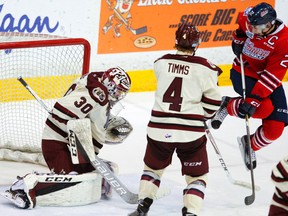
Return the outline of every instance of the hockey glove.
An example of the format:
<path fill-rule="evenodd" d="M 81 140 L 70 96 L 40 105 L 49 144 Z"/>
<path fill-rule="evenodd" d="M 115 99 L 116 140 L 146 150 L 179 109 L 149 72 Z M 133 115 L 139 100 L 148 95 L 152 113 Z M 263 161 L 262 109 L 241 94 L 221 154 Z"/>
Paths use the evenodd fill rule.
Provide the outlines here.
<path fill-rule="evenodd" d="M 109 119 L 108 124 L 106 131 L 105 142 L 107 144 L 119 144 L 121 143 L 129 136 L 133 129 L 132 125 L 128 122 L 125 118 L 117 116 L 114 116 Z"/>
<path fill-rule="evenodd" d="M 232 49 L 235 55 L 239 58 L 241 53 L 242 53 L 243 48 L 245 41 L 247 37 L 245 33 L 242 31 L 238 29 L 235 32 L 234 30 L 232 44 Z"/>
<path fill-rule="evenodd" d="M 256 95 L 251 95 L 251 96 L 246 98 L 244 102 L 245 103 L 240 104 L 238 109 L 239 113 L 238 116 L 241 118 L 245 118 L 246 115 L 248 115 L 249 119 L 254 114 L 256 110 L 260 105 L 262 100 L 263 99 Z"/>

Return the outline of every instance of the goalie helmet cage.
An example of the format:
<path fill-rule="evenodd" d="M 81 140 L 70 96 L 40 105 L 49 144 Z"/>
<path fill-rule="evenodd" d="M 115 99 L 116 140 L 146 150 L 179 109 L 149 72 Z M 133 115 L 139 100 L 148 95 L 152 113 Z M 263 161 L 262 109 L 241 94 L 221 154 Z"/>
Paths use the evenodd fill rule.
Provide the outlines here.
<path fill-rule="evenodd" d="M 0 160 L 10 160 L 14 161 L 35 163 L 45 165 L 45 161 L 41 152 L 41 141 L 42 133 L 48 113 L 17 80 L 18 76 L 22 76 L 33 90 L 41 97 L 47 106 L 52 109 L 54 104 L 57 99 L 64 95 L 68 88 L 74 80 L 84 74 L 88 73 L 90 64 L 90 45 L 87 40 L 80 38 L 42 38 L 25 35 L 26 41 L 21 37 L 6 37 L 9 41 L 3 42 L 3 35 L 0 35 L 0 96 Z"/>

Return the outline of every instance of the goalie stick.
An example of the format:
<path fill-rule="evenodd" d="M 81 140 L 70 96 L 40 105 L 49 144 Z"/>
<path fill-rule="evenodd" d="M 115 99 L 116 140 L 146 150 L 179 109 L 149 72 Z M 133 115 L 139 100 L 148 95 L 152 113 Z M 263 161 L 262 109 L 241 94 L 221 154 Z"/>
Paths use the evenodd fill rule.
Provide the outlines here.
<path fill-rule="evenodd" d="M 138 194 L 135 194 L 128 190 L 127 188 L 114 174 L 100 158 L 96 155 L 95 154 L 95 159 L 94 161 L 90 161 L 91 164 L 100 174 L 109 184 L 120 197 L 126 202 L 132 204 L 136 204 L 138 200 Z M 17 79 L 32 95 L 40 104 L 47 112 L 51 114 L 51 110 L 47 107 L 43 101 L 33 90 L 20 75 Z M 81 153 L 84 153 L 88 157 L 85 151 L 81 151 Z M 78 143 L 78 145 L 82 145 L 80 144 Z"/>
<path fill-rule="evenodd" d="M 212 145 L 217 155 L 221 165 L 223 168 L 229 180 L 232 184 L 244 187 L 251 189 L 253 187 L 250 183 L 238 180 L 235 180 L 231 175 L 225 162 L 215 141 L 205 121 L 204 123 L 206 134 Z M 257 191 L 261 189 L 260 188 L 259 186 L 256 186 L 256 189 Z"/>
<path fill-rule="evenodd" d="M 50 115 L 51 113 L 51 111 L 46 105 L 43 101 L 34 91 L 26 82 L 20 75 L 17 79 L 18 79 L 18 80 L 30 93 L 41 105 Z"/>
<path fill-rule="evenodd" d="M 147 32 L 147 26 L 139 27 L 141 28 L 134 29 L 131 27 L 129 25 L 126 19 L 124 18 L 123 17 L 114 7 L 113 10 L 116 15 L 124 24 L 131 32 L 135 35 L 141 34 Z M 111 8 L 111 2 L 108 0 L 106 0 L 106 2 Z"/>
<path fill-rule="evenodd" d="M 91 163 L 91 164 L 100 174 L 109 184 L 122 199 L 126 202 L 132 204 L 137 204 L 138 202 L 138 194 L 136 194 L 130 191 L 115 175 L 100 158 L 96 155 L 95 156 L 95 160 L 89 162 Z M 49 114 L 53 113 L 51 111 L 37 94 L 27 83 L 20 75 L 17 79 L 30 93 Z M 155 199 L 159 199 L 171 193 L 170 188 L 164 188 L 159 188 L 156 195 Z M 88 157 L 87 153 L 83 151 L 80 153 L 84 153 Z"/>
<path fill-rule="evenodd" d="M 245 119 L 246 130 L 248 143 L 248 149 L 250 165 L 250 172 L 252 188 L 252 194 L 248 196 L 245 197 L 244 201 L 246 205 L 250 205 L 254 202 L 255 198 L 255 186 L 254 175 L 252 159 L 252 154 L 250 137 L 250 133 L 249 118 L 248 114 L 246 114 Z M 244 66 L 242 56 L 242 54 L 240 54 L 240 58 L 241 74 L 242 82 L 243 96 L 244 101 L 246 97 L 246 86 L 245 81 Z"/>
<path fill-rule="evenodd" d="M 95 159 L 94 160 L 90 160 L 90 159 L 82 145 L 74 132 L 70 129 L 69 133 L 69 137 L 72 136 L 74 137 L 74 141 L 77 147 L 78 151 L 80 151 L 82 156 L 87 160 L 85 161 L 90 161 L 91 164 L 100 174 L 108 183 L 121 198 L 126 202 L 132 204 L 136 204 L 138 201 L 138 194 L 133 193 L 122 183 L 102 160 L 96 155 L 94 155 Z"/>

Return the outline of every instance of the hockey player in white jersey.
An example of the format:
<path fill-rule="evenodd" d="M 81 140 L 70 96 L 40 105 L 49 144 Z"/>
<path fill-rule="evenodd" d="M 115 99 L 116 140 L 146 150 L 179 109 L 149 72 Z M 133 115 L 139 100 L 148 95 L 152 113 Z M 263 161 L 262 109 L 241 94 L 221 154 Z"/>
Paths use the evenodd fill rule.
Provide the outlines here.
<path fill-rule="evenodd" d="M 270 207 L 268 216 L 284 216 L 288 215 L 288 155 L 287 155 L 273 168 L 271 176 L 273 184 L 275 185 L 275 189 Z"/>
<path fill-rule="evenodd" d="M 208 163 L 206 148 L 207 139 L 205 135 L 205 131 L 204 120 L 211 118 L 220 106 L 221 100 L 221 95 L 218 88 L 218 75 L 221 75 L 222 70 L 203 57 L 194 55 L 200 43 L 200 33 L 195 25 L 188 24 L 181 24 L 176 32 L 176 54 L 167 54 L 161 57 L 154 62 L 154 70 L 157 80 L 157 88 L 155 94 L 155 100 L 147 130 L 147 143 L 146 152 L 144 158 L 144 169 L 140 180 L 139 197 L 139 203 L 137 209 L 128 215 L 133 216 L 146 216 L 161 183 L 161 177 L 166 167 L 170 165 L 175 150 L 181 162 L 181 170 L 187 182 L 187 186 L 183 191 L 183 201 L 182 216 L 199 216 L 205 193 L 206 183 L 207 185 Z"/>
<path fill-rule="evenodd" d="M 31 173 L 17 179 L 10 189 L 3 193 L 5 197 L 21 208 L 33 208 L 37 202 L 43 205 L 62 205 L 73 206 L 87 204 L 98 201 L 101 193 L 107 196 L 111 196 L 111 187 L 101 177 L 87 159 L 79 152 L 75 153 L 76 149 L 70 141 L 68 123 L 74 121 L 79 121 L 79 128 L 82 119 L 89 119 L 87 127 L 80 128 L 85 133 L 85 128 L 89 128 L 90 140 L 90 154 L 97 154 L 104 144 L 118 144 L 123 142 L 132 130 L 132 127 L 127 120 L 121 117 L 111 115 L 110 111 L 117 102 L 123 99 L 130 90 L 131 82 L 128 74 L 121 67 L 115 67 L 103 72 L 92 72 L 85 75 L 78 79 L 72 84 L 63 97 L 57 100 L 50 114 L 47 119 L 42 138 L 42 153 L 51 173 L 47 174 Z M 111 162 L 106 161 L 112 170 L 116 170 L 115 164 Z M 126 129 L 125 133 L 121 135 L 121 127 Z"/>

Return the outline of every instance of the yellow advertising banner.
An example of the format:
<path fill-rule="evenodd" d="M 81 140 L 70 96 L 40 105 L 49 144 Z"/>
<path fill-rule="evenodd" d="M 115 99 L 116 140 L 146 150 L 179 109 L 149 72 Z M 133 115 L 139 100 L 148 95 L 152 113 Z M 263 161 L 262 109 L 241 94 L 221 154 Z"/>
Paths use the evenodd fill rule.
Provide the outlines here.
<path fill-rule="evenodd" d="M 202 40 L 201 48 L 208 47 L 231 46 L 232 33 L 237 27 L 237 19 L 239 12 L 244 11 L 247 7 L 256 5 L 264 0 L 133 0 L 101 0 L 100 24 L 98 46 L 98 53 L 101 54 L 131 52 L 135 52 L 167 50 L 172 50 L 174 46 L 174 40 L 175 32 L 179 24 L 188 22 L 198 26 Z M 275 7 L 275 0 L 266 0 L 266 2 Z"/>

